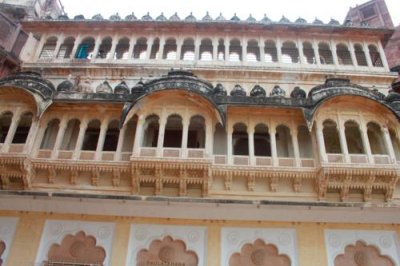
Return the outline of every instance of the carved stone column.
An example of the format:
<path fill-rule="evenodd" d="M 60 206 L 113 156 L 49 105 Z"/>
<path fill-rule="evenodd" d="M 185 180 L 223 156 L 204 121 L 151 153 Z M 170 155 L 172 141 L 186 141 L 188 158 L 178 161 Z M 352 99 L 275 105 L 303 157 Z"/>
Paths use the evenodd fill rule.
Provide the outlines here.
<path fill-rule="evenodd" d="M 70 57 L 70 59 L 74 59 L 77 52 L 77 50 L 81 42 L 81 40 L 82 36 L 80 35 L 79 34 L 75 40 L 74 44 Z"/>
<path fill-rule="evenodd" d="M 211 120 L 212 119 L 206 119 L 206 127 L 205 146 L 205 157 L 211 157 L 213 154 L 213 132 L 214 132 L 213 128 L 213 124 Z"/>
<path fill-rule="evenodd" d="M 249 158 L 249 164 L 251 165 L 255 165 L 255 160 L 254 143 L 254 128 L 253 126 L 249 126 L 248 131 L 248 140 Z"/>
<path fill-rule="evenodd" d="M 384 142 L 390 158 L 391 163 L 396 163 L 397 160 L 395 154 L 393 147 L 393 144 L 391 140 L 389 131 L 387 127 L 382 127 L 383 136 L 384 138 Z"/>
<path fill-rule="evenodd" d="M 247 62 L 247 51 L 248 43 L 246 39 L 244 38 L 243 37 L 241 41 L 242 53 L 242 62 Z"/>
<path fill-rule="evenodd" d="M 349 49 L 352 61 L 352 65 L 356 68 L 358 66 L 356 57 L 354 48 L 354 44 L 350 41 L 348 42 L 349 48 Z"/>
<path fill-rule="evenodd" d="M 318 123 L 317 122 L 316 127 L 317 143 L 319 151 L 320 159 L 322 163 L 327 163 L 328 161 L 327 155 L 326 152 L 324 137 L 323 132 L 323 127 L 322 123 Z"/>
<path fill-rule="evenodd" d="M 363 49 L 367 62 L 369 68 L 372 69 L 373 66 L 369 51 L 369 49 L 367 44 L 364 40 L 363 45 Z"/>
<path fill-rule="evenodd" d="M 162 36 L 160 39 L 159 52 L 157 60 L 158 58 L 158 60 L 162 60 L 163 58 L 163 54 L 165 43 L 165 38 Z"/>
<path fill-rule="evenodd" d="M 180 61 L 181 60 L 182 50 L 183 41 L 180 37 L 177 42 L 176 60 L 176 61 Z"/>
<path fill-rule="evenodd" d="M 367 132 L 367 128 L 364 121 L 361 121 L 361 125 L 360 128 L 362 140 L 363 146 L 368 159 L 368 161 L 370 164 L 374 164 L 374 159 L 372 154 L 371 149 Z"/>
<path fill-rule="evenodd" d="M 303 47 L 303 43 L 298 37 L 297 43 L 299 54 L 299 62 L 304 65 L 307 64 L 304 54 Z"/>
<path fill-rule="evenodd" d="M 294 126 L 292 126 L 291 135 L 293 147 L 295 162 L 295 166 L 297 167 L 301 167 L 301 161 L 299 149 L 298 136 L 298 129 Z"/>
<path fill-rule="evenodd" d="M 261 63 L 265 63 L 265 44 L 264 40 L 260 38 L 259 42 L 260 52 L 260 61 Z"/>
<path fill-rule="evenodd" d="M 62 44 L 63 44 L 64 40 L 65 39 L 63 34 L 62 34 L 58 37 L 56 46 L 54 51 L 53 58 L 57 58 L 58 56 L 59 51 Z"/>
<path fill-rule="evenodd" d="M 339 63 L 337 55 L 336 42 L 332 40 L 330 42 L 331 50 L 333 58 L 333 63 L 334 61 L 335 66 L 339 66 Z"/>
<path fill-rule="evenodd" d="M 164 112 L 162 114 L 160 121 L 159 128 L 159 132 L 157 144 L 157 155 L 158 157 L 162 157 L 163 155 L 163 149 L 164 141 L 165 129 L 167 121 L 167 115 L 164 110 Z"/>
<path fill-rule="evenodd" d="M 132 148 L 132 156 L 136 156 L 136 157 L 140 155 L 140 151 L 142 138 L 144 131 L 145 118 L 143 114 L 142 114 L 138 116 L 138 120 L 135 133 L 134 144 Z"/>
<path fill-rule="evenodd" d="M 126 126 L 124 126 L 120 129 L 119 133 L 117 146 L 114 158 L 114 161 L 120 161 L 122 157 L 122 151 L 125 135 L 126 130 Z"/>
<path fill-rule="evenodd" d="M 225 50 L 224 59 L 225 62 L 229 62 L 229 57 L 230 43 L 229 39 L 225 38 L 224 41 L 224 46 Z"/>
<path fill-rule="evenodd" d="M 280 38 L 278 37 L 276 42 L 277 54 L 278 63 L 282 63 L 282 43 Z"/>
<path fill-rule="evenodd" d="M 73 159 L 75 160 L 79 159 L 84 139 L 85 134 L 88 124 L 87 118 L 86 120 L 85 118 L 82 122 L 81 120 L 79 132 L 75 147 L 73 154 Z"/>
<path fill-rule="evenodd" d="M 343 155 L 344 155 L 344 162 L 346 163 L 350 163 L 350 158 L 348 150 L 347 142 L 345 133 L 345 129 L 344 125 L 340 122 L 339 123 L 339 133 L 340 143 Z"/>
<path fill-rule="evenodd" d="M 92 61 L 96 60 L 100 46 L 102 41 L 101 36 L 97 36 L 95 43 L 95 45 L 93 51 L 93 57 L 92 55 L 91 61 Z"/>
<path fill-rule="evenodd" d="M 61 120 L 57 134 L 55 142 L 53 149 L 51 153 L 51 158 L 54 159 L 58 158 L 59 151 L 62 143 L 63 137 L 64 139 L 65 132 L 67 125 L 67 120 L 64 116 Z"/>
<path fill-rule="evenodd" d="M 214 62 L 217 61 L 218 61 L 218 48 L 219 42 L 217 38 L 216 38 L 212 40 L 213 50 L 213 58 L 212 58 Z"/>
<path fill-rule="evenodd" d="M 37 47 L 36 53 L 35 54 L 35 58 L 36 60 L 39 59 L 40 55 L 47 40 L 48 36 L 47 34 L 43 34 Z"/>
<path fill-rule="evenodd" d="M 22 110 L 21 108 L 17 108 L 15 112 L 13 113 L 11 125 L 10 125 L 6 138 L 2 147 L 2 152 L 8 152 L 13 139 L 19 124 L 21 118 Z"/>
<path fill-rule="evenodd" d="M 382 46 L 381 42 L 378 42 L 377 46 L 378 46 L 380 57 L 382 61 L 383 67 L 384 67 L 386 71 L 390 71 L 390 70 L 387 60 L 384 50 Z"/>
<path fill-rule="evenodd" d="M 197 35 L 194 43 L 195 47 L 194 56 L 194 62 L 197 62 L 199 59 L 200 53 L 199 55 L 200 49 L 201 41 Z"/>
<path fill-rule="evenodd" d="M 317 66 L 320 66 L 321 64 L 320 56 L 319 51 L 319 46 L 317 41 L 315 40 L 313 40 L 313 46 L 314 54 Z"/>
<path fill-rule="evenodd" d="M 233 165 L 233 149 L 232 145 L 233 145 L 232 141 L 232 137 L 233 129 L 231 125 L 228 125 L 227 136 L 227 163 L 231 165 L 232 163 Z"/>
<path fill-rule="evenodd" d="M 276 143 L 276 129 L 275 124 L 272 124 L 270 130 L 270 135 L 271 151 L 272 165 L 274 166 L 278 166 L 277 146 Z"/>
<path fill-rule="evenodd" d="M 154 38 L 150 38 L 149 37 L 148 42 L 146 53 L 146 60 L 149 60 L 151 56 L 152 47 L 154 43 Z"/>
<path fill-rule="evenodd" d="M 106 58 L 108 59 L 112 59 L 111 60 L 115 59 L 115 55 L 116 47 L 119 41 L 115 35 L 112 40 L 112 45 L 110 51 L 110 58 Z"/>
<path fill-rule="evenodd" d="M 132 59 L 133 55 L 134 48 L 136 39 L 134 38 L 136 37 L 132 36 L 131 37 L 129 41 L 129 46 L 127 58 L 128 60 Z M 146 55 L 147 57 L 147 54 Z"/>
<path fill-rule="evenodd" d="M 181 150 L 181 157 L 183 158 L 187 158 L 187 149 L 188 139 L 189 123 L 190 123 L 189 119 L 190 119 L 187 114 L 184 116 L 183 123 L 182 135 Z"/>
<path fill-rule="evenodd" d="M 98 139 L 95 156 L 95 160 L 101 160 L 102 156 L 103 146 L 104 148 L 104 143 L 108 127 L 108 123 L 109 119 L 107 117 L 105 120 L 104 118 L 101 124 L 100 133 Z"/>

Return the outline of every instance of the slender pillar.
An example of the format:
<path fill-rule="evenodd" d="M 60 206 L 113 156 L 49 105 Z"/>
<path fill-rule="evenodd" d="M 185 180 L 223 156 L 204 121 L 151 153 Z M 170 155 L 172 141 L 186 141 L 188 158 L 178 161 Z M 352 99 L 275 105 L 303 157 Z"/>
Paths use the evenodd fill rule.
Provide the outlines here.
<path fill-rule="evenodd" d="M 339 133 L 340 143 L 343 155 L 344 155 L 344 162 L 346 163 L 350 163 L 350 157 L 348 152 L 348 148 L 345 133 L 345 127 L 340 121 L 339 124 Z"/>
<path fill-rule="evenodd" d="M 250 125 L 248 129 L 248 140 L 249 158 L 250 159 L 249 162 L 250 165 L 255 165 L 255 159 L 254 142 L 254 126 Z"/>
<path fill-rule="evenodd" d="M 125 125 L 120 129 L 119 133 L 117 147 L 116 152 L 114 158 L 115 161 L 120 161 L 122 157 L 122 151 L 125 135 L 126 129 L 126 125 Z"/>
<path fill-rule="evenodd" d="M 13 139 L 16 131 L 18 127 L 21 117 L 22 112 L 21 108 L 17 108 L 17 110 L 13 113 L 11 125 L 10 125 L 6 138 L 2 147 L 2 152 L 8 152 Z"/>
<path fill-rule="evenodd" d="M 382 127 L 383 136 L 384 138 L 384 142 L 390 158 L 391 163 L 396 163 L 397 160 L 395 154 L 393 147 L 393 144 L 391 140 L 389 131 L 387 127 L 385 126 L 386 127 Z"/>
<path fill-rule="evenodd" d="M 317 66 L 319 67 L 321 64 L 320 56 L 319 51 L 319 46 L 317 41 L 315 40 L 313 40 L 313 44 L 314 54 Z"/>
<path fill-rule="evenodd" d="M 248 43 L 246 39 L 244 38 L 243 37 L 241 41 L 242 51 L 242 62 L 247 62 L 247 49 Z"/>
<path fill-rule="evenodd" d="M 129 43 L 129 46 L 127 59 L 129 60 L 133 58 L 133 54 L 135 43 L 136 40 L 134 36 L 131 36 Z M 146 55 L 147 57 L 147 54 Z"/>
<path fill-rule="evenodd" d="M 272 165 L 274 166 L 278 166 L 278 159 L 277 152 L 276 135 L 276 129 L 275 124 L 272 124 L 270 130 L 270 137 L 271 149 Z"/>
<path fill-rule="evenodd" d="M 200 57 L 200 50 L 201 40 L 197 35 L 196 38 L 194 42 L 195 47 L 194 54 L 194 62 L 195 62 L 199 61 Z"/>
<path fill-rule="evenodd" d="M 183 127 L 182 134 L 181 151 L 181 157 L 183 158 L 187 158 L 187 151 L 188 135 L 189 123 L 190 123 L 188 114 L 186 114 L 183 119 Z"/>
<path fill-rule="evenodd" d="M 332 40 L 330 42 L 331 50 L 333 58 L 334 64 L 335 66 L 339 66 L 339 63 L 337 55 L 336 42 Z"/>
<path fill-rule="evenodd" d="M 212 58 L 214 62 L 217 61 L 218 61 L 218 47 L 219 43 L 218 39 L 214 39 L 212 40 L 213 50 L 213 58 Z"/>
<path fill-rule="evenodd" d="M 349 41 L 348 44 L 351 57 L 352 61 L 352 65 L 354 66 L 355 69 L 358 65 L 357 64 L 357 61 L 355 53 L 354 46 L 353 42 Z"/>
<path fill-rule="evenodd" d="M 294 126 L 292 126 L 291 134 L 293 147 L 295 162 L 295 166 L 297 167 L 301 167 L 301 161 L 299 149 L 298 136 L 298 129 Z"/>
<path fill-rule="evenodd" d="M 104 148 L 104 143 L 108 127 L 108 125 L 109 119 L 107 118 L 105 119 L 104 119 L 101 125 L 100 132 L 97 144 L 95 156 L 95 160 L 101 160 L 102 156 L 103 146 Z"/>
<path fill-rule="evenodd" d="M 303 45 L 303 43 L 300 38 L 298 38 L 297 43 L 299 54 L 299 60 L 300 64 L 304 64 L 303 65 L 307 64 L 304 54 Z"/>
<path fill-rule="evenodd" d="M 75 40 L 74 45 L 74 46 L 71 53 L 70 58 L 73 59 L 76 57 L 77 50 L 81 42 L 82 35 L 81 37 L 80 33 Z"/>
<path fill-rule="evenodd" d="M 367 44 L 364 40 L 363 45 L 363 49 L 367 62 L 369 68 L 372 69 L 373 66 L 369 51 L 369 49 Z"/>
<path fill-rule="evenodd" d="M 64 39 L 64 34 L 62 34 L 58 37 L 56 46 L 54 51 L 53 58 L 57 58 L 58 56 L 59 51 L 62 44 L 63 44 L 65 37 Z"/>
<path fill-rule="evenodd" d="M 165 111 L 166 110 L 164 110 L 161 117 L 160 122 L 159 128 L 159 132 L 157 144 L 157 157 L 162 157 L 163 155 L 163 149 L 164 141 L 165 129 L 167 121 L 167 115 Z"/>
<path fill-rule="evenodd" d="M 54 159 L 58 158 L 59 151 L 62 143 L 63 137 L 64 139 L 65 132 L 67 125 L 67 119 L 64 117 L 62 117 L 62 118 L 59 125 L 59 130 L 58 130 L 55 142 L 53 149 L 51 153 L 51 158 Z"/>
<path fill-rule="evenodd" d="M 317 122 L 316 127 L 317 143 L 319 151 L 320 159 L 322 163 L 327 163 L 328 161 L 327 155 L 326 152 L 324 137 L 323 132 L 323 127 L 322 123 L 318 123 Z"/>
<path fill-rule="evenodd" d="M 142 138 L 144 131 L 145 118 L 143 114 L 142 114 L 140 115 L 139 115 L 135 132 L 135 135 L 134 144 L 132 148 L 132 156 L 134 156 L 136 157 L 140 155 L 140 151 Z"/>
<path fill-rule="evenodd" d="M 47 40 L 48 36 L 47 34 L 43 34 L 40 40 L 36 51 L 35 58 L 36 60 L 39 59 L 40 55 Z"/>
<path fill-rule="evenodd" d="M 224 60 L 225 62 L 229 62 L 229 55 L 230 47 L 230 43 L 229 39 L 226 39 L 225 37 L 224 41 L 224 45 L 225 51 Z"/>
<path fill-rule="evenodd" d="M 261 63 L 265 63 L 265 44 L 264 40 L 260 38 L 259 42 L 260 52 L 260 61 Z"/>
<path fill-rule="evenodd" d="M 231 165 L 232 164 L 233 164 L 233 147 L 232 139 L 233 129 L 231 125 L 228 125 L 227 136 L 227 163 Z"/>
<path fill-rule="evenodd" d="M 85 134 L 88 124 L 88 122 L 86 118 L 85 120 L 81 121 L 80 126 L 79 132 L 75 147 L 73 154 L 73 159 L 75 160 L 79 159 L 84 139 Z"/>
<path fill-rule="evenodd" d="M 116 47 L 119 41 L 115 35 L 112 40 L 112 45 L 110 51 L 110 58 L 106 58 L 109 59 L 115 59 L 116 57 L 115 55 Z"/>
<path fill-rule="evenodd" d="M 386 71 L 390 71 L 390 70 L 387 60 L 384 50 L 380 41 L 379 41 L 377 45 L 379 50 L 380 57 L 382 61 L 383 67 L 384 67 Z"/>
<path fill-rule="evenodd" d="M 32 147 L 36 136 L 39 129 L 38 126 L 39 123 L 38 118 L 32 118 L 31 126 L 30 127 L 26 141 L 23 148 L 23 153 L 30 152 L 30 150 Z"/>
<path fill-rule="evenodd" d="M 158 56 L 158 60 L 162 60 L 163 59 L 163 55 L 165 43 L 165 38 L 163 37 L 160 38 L 159 52 Z"/>
<path fill-rule="evenodd" d="M 46 131 L 46 125 L 43 125 L 43 123 L 40 123 L 38 131 L 36 135 L 35 141 L 34 141 L 33 145 L 32 145 L 30 150 L 27 151 L 31 154 L 32 154 L 32 157 L 36 158 L 39 152 L 41 143 L 43 139 L 45 131 Z"/>
<path fill-rule="evenodd" d="M 95 45 L 93 50 L 93 54 L 91 60 L 92 61 L 96 60 L 97 56 L 98 56 L 98 52 L 102 41 L 101 38 L 101 36 L 97 36 L 96 40 L 95 41 Z"/>
<path fill-rule="evenodd" d="M 370 164 L 374 164 L 374 159 L 372 155 L 371 149 L 367 132 L 367 128 L 364 121 L 362 120 L 361 119 L 361 124 L 360 128 L 362 140 L 363 145 L 365 153 L 366 153 L 368 160 L 368 161 Z"/>
<path fill-rule="evenodd" d="M 277 50 L 278 63 L 282 63 L 282 43 L 280 38 L 278 37 L 276 42 Z"/>
<path fill-rule="evenodd" d="M 206 119 L 206 127 L 205 146 L 205 157 L 211 157 L 212 154 L 213 156 L 213 138 L 214 134 L 213 124 L 211 119 Z"/>
<path fill-rule="evenodd" d="M 180 61 L 181 59 L 182 51 L 183 39 L 178 39 L 177 43 L 176 41 L 177 45 L 176 56 L 176 61 Z"/>
<path fill-rule="evenodd" d="M 146 53 L 146 60 L 149 60 L 150 59 L 152 47 L 154 42 L 154 38 L 150 38 L 149 37 L 148 42 Z"/>

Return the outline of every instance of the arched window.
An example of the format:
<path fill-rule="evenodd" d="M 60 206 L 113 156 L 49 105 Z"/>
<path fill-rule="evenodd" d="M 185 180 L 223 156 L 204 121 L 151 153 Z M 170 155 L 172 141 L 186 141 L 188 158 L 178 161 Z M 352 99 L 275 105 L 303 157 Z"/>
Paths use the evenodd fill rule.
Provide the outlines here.
<path fill-rule="evenodd" d="M 54 55 L 57 43 L 57 37 L 52 36 L 54 37 L 49 37 L 46 41 L 43 47 L 39 57 L 41 59 L 49 59 L 55 57 L 55 55 Z"/>
<path fill-rule="evenodd" d="M 177 58 L 177 47 L 176 40 L 174 39 L 167 39 L 165 43 L 163 57 L 163 59 L 172 60 L 176 60 Z"/>
<path fill-rule="evenodd" d="M 146 118 L 144 128 L 143 142 L 142 145 L 144 147 L 157 147 L 158 138 L 159 132 L 159 117 L 156 115 L 151 115 Z"/>
<path fill-rule="evenodd" d="M 305 126 L 299 126 L 298 129 L 298 137 L 297 135 L 298 140 L 300 157 L 303 158 L 312 158 L 313 156 L 313 152 L 312 141 L 310 133 L 307 127 Z"/>
<path fill-rule="evenodd" d="M 276 139 L 277 153 L 278 157 L 294 157 L 292 140 L 290 130 L 287 126 L 283 125 L 279 125 L 276 129 Z"/>
<path fill-rule="evenodd" d="M 160 42 L 159 38 L 155 38 L 157 39 L 154 39 L 151 49 L 150 59 L 157 59 L 158 57 L 160 46 Z"/>
<path fill-rule="evenodd" d="M 69 37 L 65 39 L 64 40 L 64 41 L 62 45 L 61 45 L 58 53 L 57 58 L 70 58 L 71 56 L 72 51 L 74 46 L 75 40 L 75 38 L 73 37 Z"/>
<path fill-rule="evenodd" d="M 348 121 L 344 124 L 345 128 L 345 132 L 346 140 L 348 148 L 348 152 L 351 154 L 360 154 L 364 153 L 364 151 L 361 134 L 360 129 L 358 124 L 353 121 Z"/>
<path fill-rule="evenodd" d="M 164 147 L 180 148 L 182 145 L 182 129 L 183 131 L 182 118 L 178 115 L 174 114 L 169 116 L 165 127 L 164 138 Z"/>
<path fill-rule="evenodd" d="M 260 60 L 260 47 L 258 46 L 258 42 L 255 40 L 251 40 L 248 42 L 247 49 L 247 55 L 246 55 L 248 63 L 249 62 L 259 62 Z"/>
<path fill-rule="evenodd" d="M 230 41 L 229 52 L 229 61 L 232 62 L 237 62 L 242 61 L 242 49 L 240 41 L 238 39 L 234 39 Z"/>
<path fill-rule="evenodd" d="M 90 121 L 85 132 L 82 148 L 82 150 L 94 151 L 96 150 L 100 132 L 100 129 L 101 123 L 98 119 Z"/>
<path fill-rule="evenodd" d="M 247 127 L 245 124 L 241 123 L 236 123 L 233 128 L 232 138 L 233 154 L 234 155 L 244 155 L 248 156 L 249 154 L 249 145 L 248 138 Z"/>
<path fill-rule="evenodd" d="M 224 128 L 221 124 L 218 123 L 215 127 L 214 136 L 213 154 L 218 155 L 226 155 L 227 153 L 227 134 Z"/>
<path fill-rule="evenodd" d="M 76 145 L 76 142 L 79 134 L 80 126 L 80 121 L 77 119 L 73 119 L 68 122 L 64 135 L 61 147 L 61 150 L 74 150 Z"/>
<path fill-rule="evenodd" d="M 217 58 L 219 61 L 223 61 L 226 60 L 225 55 L 225 46 L 223 38 L 222 40 L 221 38 L 218 42 L 218 53 Z"/>
<path fill-rule="evenodd" d="M 367 133 L 371 149 L 372 154 L 387 154 L 387 153 L 383 137 L 383 133 L 380 126 L 373 122 L 371 122 L 367 124 Z"/>
<path fill-rule="evenodd" d="M 100 46 L 99 47 L 98 53 L 96 58 L 105 59 L 111 58 L 110 57 L 110 52 L 112 45 L 112 39 L 111 37 L 107 37 L 103 39 Z"/>
<path fill-rule="evenodd" d="M 383 65 L 382 61 L 381 56 L 376 46 L 374 45 L 369 45 L 368 47 L 369 51 L 370 59 L 371 57 L 372 65 L 375 67 L 383 67 Z"/>
<path fill-rule="evenodd" d="M 314 50 L 312 44 L 309 42 L 304 42 L 303 45 L 303 52 L 306 63 L 311 64 L 316 64 L 316 60 Z"/>
<path fill-rule="evenodd" d="M 355 54 L 358 66 L 367 66 L 367 60 L 363 49 L 361 45 L 359 44 L 355 44 L 354 47 Z"/>
<path fill-rule="evenodd" d="M 198 115 L 191 117 L 188 132 L 188 137 L 187 148 L 204 148 L 205 146 L 205 120 L 202 116 Z"/>
<path fill-rule="evenodd" d="M 194 40 L 190 38 L 184 40 L 181 50 L 181 57 L 180 59 L 184 61 L 191 61 L 195 60 L 195 47 Z"/>
<path fill-rule="evenodd" d="M 30 112 L 26 112 L 28 113 L 24 113 L 21 117 L 17 128 L 13 138 L 12 143 L 19 144 L 25 143 L 29 134 L 29 132 L 31 127 L 33 116 L 34 115 Z"/>
<path fill-rule="evenodd" d="M 268 128 L 266 125 L 262 124 L 258 124 L 255 128 L 254 133 L 254 150 L 255 156 L 271 156 L 270 136 L 268 132 Z"/>
<path fill-rule="evenodd" d="M 338 61 L 340 65 L 351 65 L 353 64 L 349 49 L 348 50 L 348 46 L 344 44 L 337 44 L 336 48 L 337 58 L 338 56 Z"/>
<path fill-rule="evenodd" d="M 320 57 L 320 63 L 323 64 L 331 65 L 334 64 L 332 53 L 332 52 L 329 45 L 326 43 L 319 43 L 318 48 L 319 53 Z"/>
<path fill-rule="evenodd" d="M 115 54 L 114 58 L 117 59 L 128 59 L 128 52 L 130 44 L 130 40 L 126 37 L 120 39 L 116 47 Z"/>
<path fill-rule="evenodd" d="M 400 142 L 398 137 L 393 129 L 389 129 L 389 132 L 391 140 L 395 154 L 397 162 L 398 161 L 400 161 Z"/>
<path fill-rule="evenodd" d="M 147 53 L 147 48 L 148 44 L 147 43 L 147 39 L 145 38 L 139 38 L 136 42 L 135 46 L 134 47 L 133 54 L 133 58 L 135 59 L 139 59 L 143 60 L 146 59 Z"/>
<path fill-rule="evenodd" d="M 118 120 L 114 120 L 109 123 L 108 128 L 106 132 L 105 138 L 104 140 L 103 151 L 116 151 L 118 142 L 119 134 L 120 133 L 119 128 L 119 122 Z"/>
<path fill-rule="evenodd" d="M 341 150 L 339 135 L 338 128 L 337 130 L 337 125 L 334 121 L 330 120 L 325 120 L 323 123 L 323 133 L 325 145 L 326 152 L 329 153 L 337 154 L 342 153 Z"/>
<path fill-rule="evenodd" d="M 275 42 L 271 40 L 269 40 L 265 42 L 264 53 L 265 51 L 265 62 L 271 63 L 272 62 L 278 62 L 277 50 Z"/>
<path fill-rule="evenodd" d="M 90 37 L 86 37 L 88 38 L 83 39 L 78 48 L 76 53 L 75 58 L 80 59 L 88 59 L 92 58 L 93 54 L 94 46 L 95 46 L 95 42 L 94 38 Z"/>
<path fill-rule="evenodd" d="M 282 44 L 282 50 L 281 48 L 282 54 L 282 62 L 285 63 L 298 63 L 299 61 L 299 52 L 297 47 L 295 43 L 290 41 L 287 41 Z"/>
<path fill-rule="evenodd" d="M 204 39 L 201 41 L 200 48 L 200 61 L 212 61 L 213 59 L 213 47 L 211 39 Z"/>
<path fill-rule="evenodd" d="M 134 115 L 128 122 L 126 125 L 122 149 L 122 152 L 132 152 L 136 133 L 137 122 L 138 118 L 137 115 Z"/>
<path fill-rule="evenodd" d="M 40 149 L 46 149 L 50 150 L 54 148 L 55 143 L 57 136 L 60 122 L 59 119 L 52 119 L 47 125 L 40 147 Z"/>
<path fill-rule="evenodd" d="M 4 112 L 0 117 L 0 143 L 4 143 L 8 134 L 9 129 L 12 121 L 13 114 L 10 112 Z"/>

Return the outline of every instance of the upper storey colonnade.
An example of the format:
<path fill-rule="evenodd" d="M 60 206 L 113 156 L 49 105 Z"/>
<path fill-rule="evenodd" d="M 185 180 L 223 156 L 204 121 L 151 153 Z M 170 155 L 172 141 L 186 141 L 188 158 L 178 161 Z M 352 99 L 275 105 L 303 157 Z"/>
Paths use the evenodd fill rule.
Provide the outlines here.
<path fill-rule="evenodd" d="M 136 35 L 130 36 L 90 35 L 84 34 L 72 35 L 60 33 L 62 34 L 46 34 L 42 36 L 34 58 L 42 62 L 51 61 L 62 62 L 66 60 L 85 60 L 97 63 L 104 62 L 111 63 L 135 62 L 158 61 L 163 60 L 171 62 L 179 61 L 190 64 L 194 62 L 203 63 L 221 63 L 236 64 L 240 63 L 273 65 L 282 64 L 286 66 L 331 67 L 337 67 L 355 69 L 388 70 L 387 62 L 380 42 L 325 39 L 317 39 L 313 38 L 307 39 L 299 38 L 295 39 L 275 37 L 232 37 L 198 36 L 194 37 L 188 36 L 146 36 Z"/>

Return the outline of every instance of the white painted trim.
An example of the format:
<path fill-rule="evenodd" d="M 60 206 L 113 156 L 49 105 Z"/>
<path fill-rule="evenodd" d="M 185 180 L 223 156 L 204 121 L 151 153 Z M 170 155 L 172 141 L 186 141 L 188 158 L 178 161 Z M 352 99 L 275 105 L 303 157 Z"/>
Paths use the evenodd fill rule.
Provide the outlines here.
<path fill-rule="evenodd" d="M 47 220 L 45 224 L 35 262 L 38 265 L 42 265 L 42 262 L 48 259 L 47 254 L 52 244 L 56 243 L 60 244 L 64 237 L 68 234 L 75 234 L 80 231 L 84 231 L 88 235 L 90 235 L 96 238 L 96 245 L 104 248 L 106 255 L 104 262 L 104 265 L 107 266 L 111 265 L 111 257 L 112 245 L 114 233 L 114 223 L 94 222 L 90 222 L 67 220 Z"/>
<path fill-rule="evenodd" d="M 255 240 L 259 239 L 263 240 L 267 244 L 274 244 L 278 249 L 279 254 L 287 255 L 290 258 L 292 266 L 298 266 L 297 244 L 296 231 L 295 229 L 287 228 L 282 229 L 256 228 L 233 228 L 227 227 L 221 229 L 221 266 L 228 266 L 231 255 L 237 252 L 241 253 L 241 249 L 246 243 L 253 244 Z"/>
<path fill-rule="evenodd" d="M 351 245 L 355 245 L 358 240 L 362 240 L 368 245 L 373 245 L 379 249 L 380 254 L 390 257 L 392 259 L 396 266 L 400 266 L 400 251 L 399 246 L 398 237 L 395 231 L 362 230 L 331 230 L 327 229 L 325 232 L 325 246 L 327 251 L 328 257 L 328 266 L 334 266 L 334 261 L 337 256 L 344 253 L 346 246 Z"/>
<path fill-rule="evenodd" d="M 242 204 L 236 203 L 214 203 L 192 202 L 188 199 L 181 202 L 169 201 L 167 199 L 155 200 L 138 199 L 134 200 L 105 199 L 65 197 L 42 197 L 9 195 L 11 196 L 0 196 L 0 210 L 44 212 L 96 215 L 129 216 L 159 218 L 227 220 L 266 221 L 281 221 L 354 223 L 400 224 L 400 218 L 398 206 L 394 204 L 390 207 L 386 206 L 369 204 L 362 207 L 308 206 L 302 206 L 279 204 L 256 204 L 246 203 Z"/>
<path fill-rule="evenodd" d="M 16 229 L 18 222 L 19 218 L 9 217 L 0 217 L 0 240 L 5 242 L 6 247 L 3 254 L 2 253 L 3 265 L 5 266 L 7 265 L 7 261 L 12 244 Z"/>
<path fill-rule="evenodd" d="M 136 224 L 132 224 L 131 226 L 127 257 L 126 262 L 126 266 L 136 265 L 136 256 L 139 251 L 143 249 L 148 249 L 153 240 L 160 240 L 169 235 L 175 240 L 181 240 L 185 242 L 187 250 L 194 251 L 198 257 L 199 261 L 199 266 L 206 266 L 207 258 L 207 228 L 199 226 L 182 226 L 160 225 Z"/>

